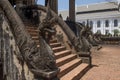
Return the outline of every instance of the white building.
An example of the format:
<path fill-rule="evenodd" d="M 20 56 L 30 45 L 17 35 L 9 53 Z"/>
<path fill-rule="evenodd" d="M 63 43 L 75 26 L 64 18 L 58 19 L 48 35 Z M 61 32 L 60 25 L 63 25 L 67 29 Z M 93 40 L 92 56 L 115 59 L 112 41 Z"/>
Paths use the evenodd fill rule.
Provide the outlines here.
<path fill-rule="evenodd" d="M 106 2 L 102 3 L 99 3 L 87 5 L 78 6 L 76 10 L 77 10 L 76 13 L 76 21 L 78 22 L 82 22 L 80 23 L 86 24 L 87 22 L 87 20 L 89 20 L 89 24 L 93 27 L 92 29 L 94 33 L 99 32 L 103 34 L 107 34 L 109 33 L 113 34 L 115 29 L 119 30 L 120 32 L 120 12 L 118 10 L 118 5 L 117 5 L 113 3 Z M 68 15 L 68 11 L 61 11 L 58 13 L 62 14 L 64 20 L 65 18 L 66 20 L 66 16 L 68 16 L 67 13 Z"/>

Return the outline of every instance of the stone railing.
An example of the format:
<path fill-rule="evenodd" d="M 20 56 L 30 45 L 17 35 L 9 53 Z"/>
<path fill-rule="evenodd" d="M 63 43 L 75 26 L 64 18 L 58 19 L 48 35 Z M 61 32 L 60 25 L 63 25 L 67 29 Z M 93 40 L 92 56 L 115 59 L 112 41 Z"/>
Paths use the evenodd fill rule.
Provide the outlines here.
<path fill-rule="evenodd" d="M 70 42 L 71 42 L 75 49 L 78 56 L 82 58 L 83 62 L 87 63 L 91 65 L 91 55 L 90 57 L 91 52 L 89 51 L 82 51 L 81 48 L 80 40 L 78 39 L 74 33 L 62 19 L 56 14 L 54 14 L 56 13 L 51 10 L 50 11 L 52 13 L 50 13 L 53 18 L 54 16 L 54 19 L 62 29 L 64 31 L 68 38 Z M 39 5 L 34 5 L 29 7 L 31 7 L 31 9 L 36 9 L 41 10 L 45 12 L 47 11 L 47 8 L 43 6 Z M 84 48 L 87 48 L 85 45 Z"/>
<path fill-rule="evenodd" d="M 15 41 L 20 51 L 21 58 L 19 59 L 22 61 L 22 65 L 24 65 L 24 61 L 27 64 L 28 68 L 34 75 L 36 79 L 52 80 L 57 78 L 57 73 L 58 75 L 59 70 L 56 66 L 56 64 L 54 56 L 52 52 L 52 50 L 48 45 L 42 38 L 41 41 L 41 45 L 45 45 L 43 46 L 45 47 L 41 46 L 39 49 L 36 44 L 32 39 L 30 35 L 29 35 L 25 29 L 25 27 L 19 16 L 18 16 L 16 12 L 9 2 L 8 0 L 1 0 L 0 2 L 0 6 L 4 12 L 5 15 L 8 20 L 10 25 L 10 29 L 12 30 L 13 35 L 15 39 Z M 17 80 L 15 79 L 6 79 L 9 80 Z M 25 80 L 24 77 L 23 80 Z M 9 52 L 8 53 L 9 55 Z"/>
<path fill-rule="evenodd" d="M 103 44 L 108 44 L 119 45 L 120 43 L 120 37 L 118 36 L 105 36 L 103 37 L 102 35 L 101 39 L 103 42 Z"/>

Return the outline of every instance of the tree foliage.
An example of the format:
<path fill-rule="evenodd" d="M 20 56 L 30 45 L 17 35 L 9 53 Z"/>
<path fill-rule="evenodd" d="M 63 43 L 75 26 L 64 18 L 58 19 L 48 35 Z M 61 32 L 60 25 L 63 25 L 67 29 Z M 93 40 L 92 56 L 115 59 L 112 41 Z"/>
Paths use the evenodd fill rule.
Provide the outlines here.
<path fill-rule="evenodd" d="M 114 31 L 113 29 L 114 35 L 118 35 L 120 32 L 118 29 L 114 29 Z"/>

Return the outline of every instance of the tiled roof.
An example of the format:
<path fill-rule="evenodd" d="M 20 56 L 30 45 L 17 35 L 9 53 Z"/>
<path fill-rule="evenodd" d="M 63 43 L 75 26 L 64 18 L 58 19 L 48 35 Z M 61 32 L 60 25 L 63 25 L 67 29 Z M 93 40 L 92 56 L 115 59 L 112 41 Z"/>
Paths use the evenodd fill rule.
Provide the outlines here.
<path fill-rule="evenodd" d="M 116 10 L 118 9 L 118 5 L 115 4 L 111 2 L 112 3 L 108 2 L 102 2 L 104 3 L 99 3 L 87 5 L 78 6 L 76 10 L 77 10 L 76 13 L 86 12 L 88 13 L 76 14 L 76 18 L 77 20 L 84 19 L 91 19 L 102 18 L 115 17 L 117 17 L 115 16 L 120 17 L 120 12 Z M 65 20 L 66 16 L 69 16 L 69 11 L 67 10 L 63 10 L 65 11 L 59 11 L 59 14 L 60 12 Z"/>
<path fill-rule="evenodd" d="M 87 5 L 79 6 L 77 8 L 77 12 L 89 11 L 98 10 L 109 9 L 114 8 L 118 8 L 118 5 L 115 4 L 111 2 L 112 3 L 108 2 L 102 2 L 104 3 L 99 3 Z"/>
<path fill-rule="evenodd" d="M 81 14 L 76 16 L 76 18 L 77 20 L 82 19 L 97 19 L 98 17 L 98 19 L 102 18 L 115 17 L 120 17 L 120 12 L 116 11 L 112 11 L 108 12 L 101 12 L 95 13 Z"/>

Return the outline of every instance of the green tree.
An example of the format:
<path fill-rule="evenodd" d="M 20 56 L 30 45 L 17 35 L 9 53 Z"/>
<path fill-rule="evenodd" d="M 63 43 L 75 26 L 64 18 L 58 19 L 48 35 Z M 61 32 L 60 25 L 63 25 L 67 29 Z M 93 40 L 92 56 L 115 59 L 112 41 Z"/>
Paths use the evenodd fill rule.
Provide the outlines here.
<path fill-rule="evenodd" d="M 118 29 L 114 29 L 114 31 L 113 29 L 114 35 L 118 35 L 120 31 Z"/>

